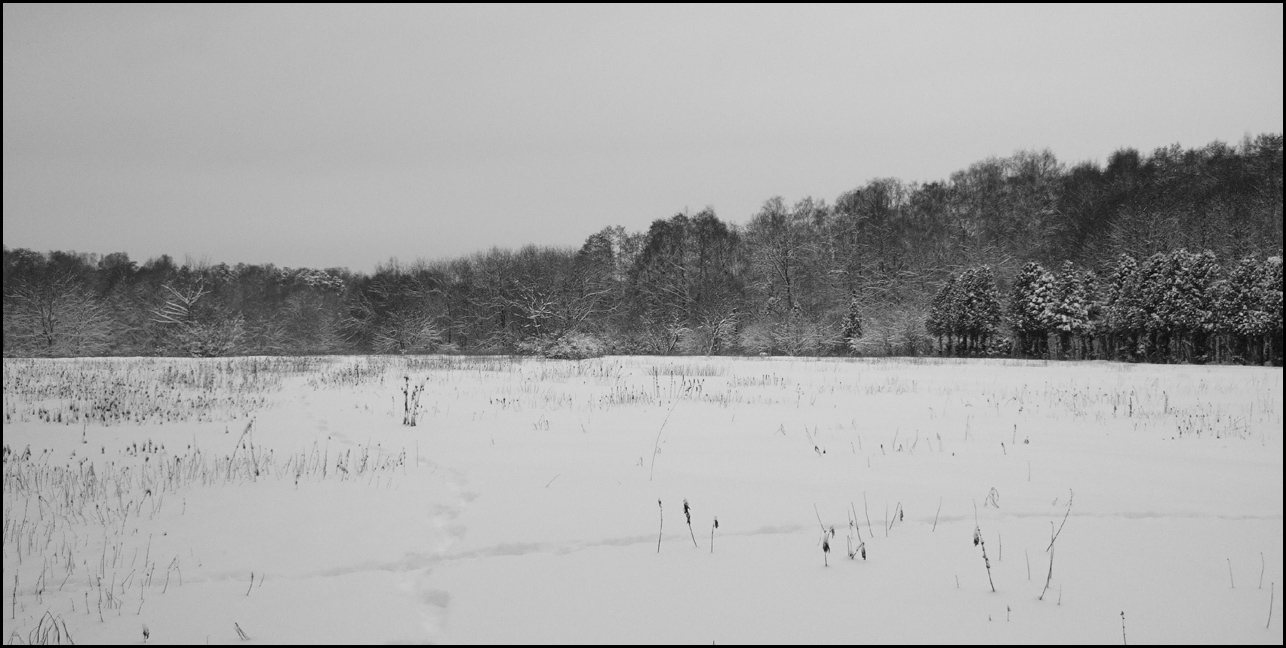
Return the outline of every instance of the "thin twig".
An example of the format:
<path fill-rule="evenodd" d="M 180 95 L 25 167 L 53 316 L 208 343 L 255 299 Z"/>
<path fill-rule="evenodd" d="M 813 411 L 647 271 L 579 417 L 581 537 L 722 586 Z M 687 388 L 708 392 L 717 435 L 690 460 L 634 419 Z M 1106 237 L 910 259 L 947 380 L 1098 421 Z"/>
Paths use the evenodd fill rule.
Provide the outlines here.
<path fill-rule="evenodd" d="M 977 520 L 976 501 L 974 503 L 976 525 L 975 530 L 974 542 L 981 547 L 983 557 L 989 580 L 993 593 L 995 592 L 994 583 L 991 576 L 989 560 L 985 550 L 985 541 L 983 540 L 980 528 L 977 524 Z"/>
<path fill-rule="evenodd" d="M 867 504 L 866 493 L 863 493 L 864 499 L 864 512 L 866 519 L 868 523 L 868 531 L 872 527 L 871 523 L 869 519 L 869 508 Z"/>
<path fill-rule="evenodd" d="M 984 564 L 986 568 L 990 585 L 993 592 L 995 592 L 994 582 L 991 577 L 989 560 L 985 551 L 985 542 L 981 538 L 981 534 L 979 533 L 980 538 L 979 543 L 981 547 L 984 560 Z"/>
<path fill-rule="evenodd" d="M 1047 581 L 1041 595 L 1037 600 L 1043 600 L 1043 597 L 1048 589 L 1050 582 L 1052 579 L 1052 565 L 1054 554 L 1052 547 L 1048 550 L 1050 554 L 1049 565 L 1049 570 L 1047 576 Z"/>
<path fill-rule="evenodd" d="M 850 503 L 850 509 L 852 513 L 853 523 L 855 529 L 858 537 L 859 543 L 863 543 L 862 537 L 860 531 L 860 525 L 857 520 L 855 511 L 855 507 L 852 501 Z M 869 532 L 869 526 L 868 529 Z"/>
<path fill-rule="evenodd" d="M 1066 512 L 1063 520 L 1057 531 L 1052 534 L 1050 545 L 1046 549 L 1047 552 L 1052 549 L 1054 542 L 1057 538 L 1066 522 L 1072 506 L 1072 501 L 1074 497 L 1074 492 L 1069 489 L 1069 499 Z"/>
<path fill-rule="evenodd" d="M 688 500 L 684 499 L 684 511 L 687 525 L 689 526 L 690 536 L 694 544 L 694 548 L 699 548 L 695 538 L 691 523 L 690 512 L 689 506 L 687 501 Z"/>
<path fill-rule="evenodd" d="M 663 510 L 662 503 L 660 499 L 658 499 L 658 503 L 660 519 L 660 523 L 658 533 L 658 540 L 657 553 L 659 553 L 661 545 L 661 534 L 663 527 Z"/>
<path fill-rule="evenodd" d="M 649 481 L 652 481 L 656 456 L 659 452 L 659 440 L 666 424 L 675 407 L 679 401 L 677 397 L 671 406 L 658 432 L 654 445 L 649 473 Z"/>
<path fill-rule="evenodd" d="M 898 520 L 898 515 L 901 511 L 900 500 L 896 506 L 894 511 L 894 515 L 892 520 L 887 520 L 887 507 L 886 510 L 886 520 L 888 525 L 888 529 L 886 529 L 886 537 L 887 535 L 887 530 L 891 529 L 892 524 Z"/>

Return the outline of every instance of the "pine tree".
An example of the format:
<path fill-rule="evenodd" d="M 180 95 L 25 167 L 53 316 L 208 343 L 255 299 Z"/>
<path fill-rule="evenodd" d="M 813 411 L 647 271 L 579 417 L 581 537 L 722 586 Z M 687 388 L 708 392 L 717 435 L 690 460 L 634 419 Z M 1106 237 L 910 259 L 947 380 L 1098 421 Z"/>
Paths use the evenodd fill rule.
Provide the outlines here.
<path fill-rule="evenodd" d="M 939 352 L 946 355 L 952 355 L 952 333 L 954 329 L 954 315 L 950 312 L 952 308 L 956 290 L 956 275 L 948 277 L 931 301 L 929 314 L 925 326 L 928 333 L 938 339 Z M 943 348 L 943 338 L 945 338 L 947 347 Z"/>
<path fill-rule="evenodd" d="M 1047 337 L 1056 324 L 1054 309 L 1056 304 L 1055 287 L 1055 278 L 1038 263 L 1033 261 L 1024 265 L 1016 278 L 1011 291 L 1009 309 L 1009 321 L 1017 339 L 1016 349 L 1024 356 L 1041 357 L 1047 353 Z"/>
<path fill-rule="evenodd" d="M 1168 360 L 1174 329 L 1166 304 L 1171 285 L 1176 279 L 1177 273 L 1171 262 L 1171 255 L 1158 252 L 1145 261 L 1136 275 L 1135 292 L 1136 300 L 1135 321 L 1140 322 L 1144 334 L 1140 341 L 1137 353 L 1147 360 L 1157 362 Z"/>
<path fill-rule="evenodd" d="M 1215 284 L 1219 267 L 1213 252 L 1190 253 L 1185 250 L 1179 250 L 1171 253 L 1175 260 L 1171 262 L 1177 272 L 1177 280 L 1173 286 L 1171 307 L 1174 326 L 1180 337 L 1180 355 L 1182 360 L 1189 362 L 1206 362 L 1209 354 L 1209 338 L 1217 325 Z"/>
<path fill-rule="evenodd" d="M 1076 269 L 1070 261 L 1065 261 L 1055 281 L 1054 290 L 1053 316 L 1054 328 L 1059 340 L 1059 356 L 1065 358 L 1071 356 L 1084 357 L 1083 346 L 1083 338 L 1090 328 L 1090 301 L 1088 279 L 1085 273 Z M 1078 351 L 1073 349 L 1073 343 L 1077 346 Z"/>
<path fill-rule="evenodd" d="M 849 306 L 843 322 L 842 337 L 847 348 L 850 352 L 854 350 L 858 339 L 862 337 L 863 333 L 863 323 L 858 298 L 856 292 L 852 292 L 850 296 Z"/>
<path fill-rule="evenodd" d="M 1281 363 L 1282 335 L 1282 257 L 1276 256 L 1262 260 L 1243 258 L 1237 263 L 1219 288 L 1218 313 L 1217 320 L 1220 331 L 1226 335 L 1232 359 L 1257 364 L 1265 362 Z"/>
<path fill-rule="evenodd" d="M 988 265 L 965 270 L 957 284 L 960 289 L 960 328 L 959 333 L 966 341 L 966 352 L 976 353 L 985 351 L 988 339 L 994 333 L 1001 317 L 1001 306 L 993 272 Z"/>
<path fill-rule="evenodd" d="M 1264 324 L 1265 362 L 1271 362 L 1279 366 L 1282 364 L 1283 339 L 1283 258 L 1279 255 L 1265 259 L 1260 276 L 1260 306 L 1265 315 Z"/>
<path fill-rule="evenodd" d="M 1140 284 L 1142 276 L 1139 264 L 1131 255 L 1121 254 L 1118 258 L 1116 267 L 1109 277 L 1104 303 L 1104 327 L 1109 335 L 1110 354 L 1114 359 L 1123 356 L 1128 359 L 1134 358 L 1140 346 L 1146 323 L 1146 319 L 1141 303 Z"/>

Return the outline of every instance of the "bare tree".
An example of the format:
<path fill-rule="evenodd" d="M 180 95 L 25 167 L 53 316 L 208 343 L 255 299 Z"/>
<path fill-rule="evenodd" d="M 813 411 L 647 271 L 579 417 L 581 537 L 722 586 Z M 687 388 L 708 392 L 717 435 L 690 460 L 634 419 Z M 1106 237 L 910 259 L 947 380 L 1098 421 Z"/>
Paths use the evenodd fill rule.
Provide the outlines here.
<path fill-rule="evenodd" d="M 438 291 L 410 274 L 390 274 L 386 276 L 379 276 L 361 291 L 350 304 L 348 314 L 341 326 L 352 342 L 368 344 L 374 353 L 423 353 L 433 351 L 443 340 L 443 330 L 438 324 L 430 300 Z"/>
<path fill-rule="evenodd" d="M 50 276 L 25 278 L 11 285 L 5 296 L 4 319 L 4 348 L 6 354 L 58 356 L 77 356 L 98 355 L 107 352 L 111 338 L 112 321 L 107 311 L 93 295 L 91 290 L 70 272 L 60 272 Z"/>
<path fill-rule="evenodd" d="M 195 286 L 180 290 L 167 283 L 162 286 L 168 293 L 164 304 L 153 311 L 152 321 L 161 326 L 163 348 L 170 352 L 199 357 L 211 357 L 228 355 L 239 351 L 245 334 L 244 318 L 239 314 L 230 316 L 208 309 L 199 308 L 202 298 L 209 294 L 202 281 Z"/>

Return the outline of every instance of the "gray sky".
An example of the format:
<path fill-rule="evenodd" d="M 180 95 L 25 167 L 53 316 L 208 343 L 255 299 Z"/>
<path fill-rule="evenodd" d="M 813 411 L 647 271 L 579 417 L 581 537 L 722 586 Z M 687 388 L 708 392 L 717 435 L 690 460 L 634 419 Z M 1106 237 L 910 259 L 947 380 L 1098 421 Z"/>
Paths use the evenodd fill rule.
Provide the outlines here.
<path fill-rule="evenodd" d="M 659 7 L 181 6 L 3 5 L 3 243 L 10 247 L 128 253 L 138 262 L 161 253 L 220 261 L 369 270 L 386 259 L 440 258 L 529 243 L 576 246 L 608 224 L 642 231 L 655 219 L 711 205 L 722 219 L 744 224 L 769 196 L 834 198 L 876 176 L 931 182 L 987 157 L 1049 147 L 1064 163 L 1103 159 L 1119 147 L 1196 146 L 1283 130 L 1283 6 L 979 6 Z"/>

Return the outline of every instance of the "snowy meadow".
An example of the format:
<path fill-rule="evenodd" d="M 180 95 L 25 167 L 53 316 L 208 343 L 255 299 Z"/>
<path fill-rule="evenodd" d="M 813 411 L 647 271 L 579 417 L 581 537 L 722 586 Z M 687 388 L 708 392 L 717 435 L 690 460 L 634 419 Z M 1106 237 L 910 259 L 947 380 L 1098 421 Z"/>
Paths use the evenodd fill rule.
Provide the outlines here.
<path fill-rule="evenodd" d="M 605 358 L 575 362 L 503 357 L 424 356 L 167 359 L 4 359 L 3 628 L 6 643 L 501 643 L 679 642 L 686 643 L 1283 643 L 1283 388 L 1281 368 L 949 359 Z"/>

